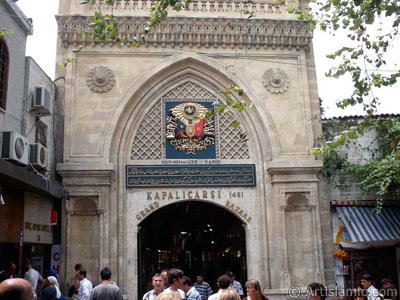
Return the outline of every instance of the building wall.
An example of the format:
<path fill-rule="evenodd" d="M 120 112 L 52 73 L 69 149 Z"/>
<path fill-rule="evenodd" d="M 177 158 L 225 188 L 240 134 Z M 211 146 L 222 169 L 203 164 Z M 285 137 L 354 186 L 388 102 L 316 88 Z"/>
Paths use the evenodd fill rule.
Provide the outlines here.
<path fill-rule="evenodd" d="M 88 35 L 78 35 L 73 31 L 82 27 L 90 10 L 85 6 L 78 6 L 68 1 L 61 1 L 58 21 L 61 29 L 58 44 L 58 60 L 74 56 L 75 62 L 67 68 L 57 70 L 57 76 L 65 76 L 64 111 L 65 115 L 64 162 L 57 167 L 72 198 L 65 208 L 65 232 L 63 242 L 65 278 L 71 276 L 75 262 L 82 262 L 92 274 L 97 274 L 102 266 L 109 265 L 115 272 L 117 281 L 129 299 L 137 298 L 137 234 L 140 221 L 135 217 L 150 208 L 147 192 L 199 193 L 206 192 L 209 196 L 214 189 L 193 187 L 126 189 L 125 166 L 136 164 L 162 165 L 169 162 L 161 157 L 151 156 L 146 159 L 137 159 L 131 155 L 138 146 L 135 139 L 140 133 L 141 124 L 148 121 L 148 115 L 162 97 L 190 81 L 223 101 L 218 91 L 233 83 L 244 89 L 244 99 L 253 103 L 254 107 L 236 116 L 249 134 L 249 157 L 242 159 L 234 157 L 219 160 L 218 163 L 252 163 L 256 165 L 256 188 L 233 188 L 245 195 L 245 200 L 229 198 L 229 188 L 218 188 L 222 196 L 217 199 L 191 199 L 211 203 L 226 209 L 243 221 L 246 231 L 248 277 L 260 279 L 266 293 L 272 298 L 286 298 L 290 285 L 297 285 L 304 289 L 312 281 L 334 282 L 328 266 L 332 261 L 330 240 L 331 232 L 326 188 L 318 175 L 322 165 L 310 152 L 315 139 L 320 136 L 319 105 L 316 88 L 311 39 L 305 28 L 309 25 L 296 22 L 295 17 L 286 14 L 282 6 L 264 5 L 279 12 L 275 14 L 267 12 L 258 16 L 256 21 L 239 19 L 240 12 L 228 13 L 218 20 L 209 7 L 219 3 L 209 0 L 205 11 L 176 14 L 176 18 L 167 19 L 160 29 L 156 29 L 148 44 L 135 48 L 112 44 L 90 45 Z M 257 44 L 257 38 L 252 38 L 246 45 L 245 35 L 219 31 L 228 17 L 233 24 L 260 28 L 281 29 L 269 46 Z M 195 30 L 184 36 L 174 29 L 177 23 L 198 26 L 204 33 L 200 38 Z M 146 11 L 129 8 L 125 14 L 138 17 L 129 20 L 141 24 Z M 92 83 L 95 77 L 109 80 L 110 88 L 101 92 L 94 90 L 102 84 Z M 181 200 L 173 197 L 158 201 L 158 209 Z M 72 51 L 81 42 L 86 46 L 75 56 Z M 293 45 L 284 30 L 294 30 Z M 91 75 L 101 67 L 105 67 L 106 73 Z M 275 70 L 275 77 L 267 77 L 270 70 Z M 211 24 L 215 25 L 216 36 L 212 35 Z M 115 9 L 115 15 L 123 14 L 123 10 Z M 88 237 L 88 231 L 101 238 Z M 85 230 L 80 230 L 78 224 L 85 224 Z M 278 79 L 274 88 L 271 78 Z M 251 215 L 250 221 L 242 215 Z M 230 38 L 236 40 L 231 46 Z M 308 41 L 302 46 L 300 40 Z"/>
<path fill-rule="evenodd" d="M 17 6 L 13 3 L 8 4 L 10 1 L 5 1 L 1 3 L 2 10 L 9 13 L 3 14 L 3 15 L 0 21 L 0 27 L 10 31 L 10 33 L 4 37 L 9 51 L 9 62 L 10 62 L 8 83 L 7 102 L 7 107 L 6 111 L 0 110 L 0 127 L 2 131 L 14 131 L 21 132 L 22 117 L 24 109 L 23 105 L 24 93 L 25 63 L 26 38 L 28 34 L 28 29 L 16 21 L 15 12 L 12 8 Z"/>
<path fill-rule="evenodd" d="M 27 28 L 16 21 L 18 17 L 31 25 L 31 20 L 30 22 L 13 1 L 5 1 L 2 8 L 7 11 L 9 10 L 9 14 L 4 14 L 0 21 L 0 26 L 5 29 L 11 32 L 4 38 L 7 44 L 10 57 L 7 98 L 7 107 L 5 111 L 0 110 L 0 125 L 1 131 L 15 131 L 24 136 L 30 144 L 35 142 L 35 130 L 37 121 L 38 111 L 32 109 L 31 104 L 35 86 L 44 86 L 50 91 L 52 104 L 54 107 L 55 85 L 49 77 L 31 57 L 25 57 L 26 43 L 27 35 L 31 34 L 32 27 Z M 52 179 L 54 176 L 55 163 L 52 149 L 55 145 L 54 138 L 53 113 L 49 114 L 43 114 L 40 120 L 47 128 L 48 138 L 48 147 L 49 162 L 53 166 L 48 169 L 53 171 Z"/>
<path fill-rule="evenodd" d="M 17 265 L 19 277 L 25 269 L 23 260 L 35 255 L 41 262 L 41 267 L 50 268 L 51 244 L 59 242 L 57 238 L 61 229 L 59 226 L 52 226 L 50 217 L 52 209 L 59 209 L 59 203 L 63 197 L 63 190 L 60 185 L 55 184 L 55 160 L 54 149 L 57 144 L 54 133 L 55 126 L 52 111 L 38 116 L 38 110 L 32 110 L 31 104 L 35 86 L 45 86 L 50 93 L 51 102 L 54 102 L 56 91 L 54 83 L 35 62 L 31 57 L 25 57 L 27 35 L 32 34 L 32 20 L 28 19 L 19 8 L 14 0 L 1 1 L 0 8 L 2 15 L 0 19 L 0 27 L 10 33 L 4 37 L 9 51 L 9 66 L 6 110 L 0 110 L 0 131 L 14 131 L 20 135 L 25 142 L 24 153 L 29 154 L 29 145 L 36 143 L 36 127 L 39 123 L 46 128 L 46 148 L 47 168 L 42 168 L 29 162 L 14 161 L 5 157 L 0 159 L 0 192 L 4 202 L 0 207 L 0 227 L 4 228 L 0 234 L 0 259 L 1 267 L 10 260 L 14 261 Z"/>
<path fill-rule="evenodd" d="M 57 93 L 56 86 L 52 80 L 31 57 L 27 57 L 26 60 L 27 78 L 25 83 L 27 86 L 25 92 L 25 96 L 23 101 L 26 118 L 24 124 L 25 126 L 24 131 L 30 141 L 33 143 L 35 142 L 36 127 L 39 125 L 45 128 L 46 136 L 47 160 L 47 171 L 46 173 L 49 179 L 55 180 L 55 168 L 56 162 L 55 155 L 57 146 L 62 146 L 58 144 L 61 139 L 57 136 L 56 123 L 60 116 L 59 114 L 58 105 L 56 97 Z M 35 88 L 42 86 L 50 92 L 50 112 L 45 112 L 32 108 L 32 104 Z"/>

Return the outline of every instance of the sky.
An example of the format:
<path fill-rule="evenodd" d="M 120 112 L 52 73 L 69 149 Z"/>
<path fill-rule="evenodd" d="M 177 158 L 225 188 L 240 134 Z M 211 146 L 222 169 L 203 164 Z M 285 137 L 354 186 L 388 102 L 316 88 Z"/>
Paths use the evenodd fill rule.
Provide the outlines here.
<path fill-rule="evenodd" d="M 56 48 L 57 24 L 55 20 L 55 16 L 58 12 L 58 0 L 20 0 L 16 3 L 22 10 L 28 18 L 33 18 L 34 34 L 28 37 L 28 41 L 26 55 L 32 57 L 50 77 L 54 79 L 55 67 L 58 62 L 55 61 L 56 57 Z M 326 58 L 326 55 L 336 50 L 337 46 L 343 44 L 343 37 L 339 36 L 333 37 L 329 34 L 316 31 L 314 34 L 314 52 L 316 67 L 318 89 L 318 93 L 325 111 L 325 117 L 331 117 L 349 115 L 357 115 L 362 114 L 362 107 L 349 108 L 344 111 L 340 109 L 336 108 L 336 101 L 350 95 L 352 90 L 351 80 L 340 80 L 328 78 L 324 75 L 331 67 L 336 66 L 334 62 Z M 396 86 L 380 91 L 378 95 L 381 100 L 381 104 L 377 113 L 396 113 L 400 114 L 400 82 Z M 390 49 L 391 57 L 388 61 L 387 69 L 398 69 L 400 46 L 398 42 L 396 47 Z"/>

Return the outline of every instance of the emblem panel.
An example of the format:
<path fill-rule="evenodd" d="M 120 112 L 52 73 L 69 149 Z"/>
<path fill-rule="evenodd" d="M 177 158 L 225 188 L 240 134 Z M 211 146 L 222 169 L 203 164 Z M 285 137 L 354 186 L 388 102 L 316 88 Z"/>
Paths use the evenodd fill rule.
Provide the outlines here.
<path fill-rule="evenodd" d="M 186 102 L 164 102 L 165 108 L 165 147 L 167 159 L 186 159 L 190 158 L 203 159 L 216 159 L 216 154 L 215 122 L 214 117 L 210 118 L 205 117 L 207 110 L 213 110 L 212 102 L 203 102 L 190 101 Z"/>

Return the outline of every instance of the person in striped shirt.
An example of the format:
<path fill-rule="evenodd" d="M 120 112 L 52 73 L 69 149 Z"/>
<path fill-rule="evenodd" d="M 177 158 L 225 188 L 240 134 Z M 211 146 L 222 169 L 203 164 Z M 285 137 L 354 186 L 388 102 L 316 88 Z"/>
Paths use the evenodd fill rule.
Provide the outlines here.
<path fill-rule="evenodd" d="M 213 291 L 211 287 L 208 283 L 204 281 L 204 278 L 202 274 L 198 274 L 196 277 L 196 281 L 194 284 L 194 288 L 200 293 L 202 300 L 207 300 L 209 296 L 213 294 Z"/>

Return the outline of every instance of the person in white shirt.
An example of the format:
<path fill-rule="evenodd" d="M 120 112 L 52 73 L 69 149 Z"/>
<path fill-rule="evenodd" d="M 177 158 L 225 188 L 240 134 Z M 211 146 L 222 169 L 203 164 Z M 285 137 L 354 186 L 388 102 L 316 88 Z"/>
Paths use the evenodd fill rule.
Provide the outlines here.
<path fill-rule="evenodd" d="M 230 282 L 231 284 L 230 278 L 226 275 L 221 275 L 217 280 L 217 285 L 219 289 L 217 293 L 213 294 L 207 298 L 209 299 L 207 300 L 215 300 L 219 299 L 219 298 L 224 291 L 230 288 Z"/>
<path fill-rule="evenodd" d="M 93 286 L 91 282 L 86 278 L 87 274 L 87 273 L 86 269 L 82 267 L 79 271 L 78 278 L 79 276 L 80 284 L 79 282 L 78 299 L 81 300 L 89 300 L 90 295 L 93 288 Z"/>
<path fill-rule="evenodd" d="M 141 299 L 146 300 L 154 300 L 156 299 L 158 295 L 162 293 L 164 289 L 164 281 L 162 276 L 158 273 L 156 273 L 152 278 L 152 283 L 153 289 L 144 294 L 143 298 Z"/>
<path fill-rule="evenodd" d="M 241 283 L 235 280 L 235 276 L 233 272 L 232 271 L 228 271 L 227 274 L 230 279 L 231 282 L 230 285 L 231 288 L 237 291 L 238 294 L 242 297 L 243 297 L 244 293 Z"/>
<path fill-rule="evenodd" d="M 37 299 L 36 291 L 39 283 L 41 284 L 43 281 L 43 279 L 39 272 L 32 267 L 32 263 L 30 259 L 26 259 L 26 267 L 28 270 L 24 275 L 24 279 L 31 283 L 32 289 L 32 295 L 33 299 Z"/>
<path fill-rule="evenodd" d="M 176 292 L 178 292 L 182 300 L 187 298 L 186 297 L 185 293 L 182 289 L 183 283 L 183 272 L 182 270 L 173 268 L 168 271 L 168 279 L 169 287 L 162 292 L 161 294 L 167 293 L 171 291 Z"/>
<path fill-rule="evenodd" d="M 373 277 L 369 274 L 363 274 L 361 277 L 361 285 L 367 292 L 367 299 L 370 300 L 383 300 L 383 295 L 380 294 L 378 290 L 372 284 Z"/>

